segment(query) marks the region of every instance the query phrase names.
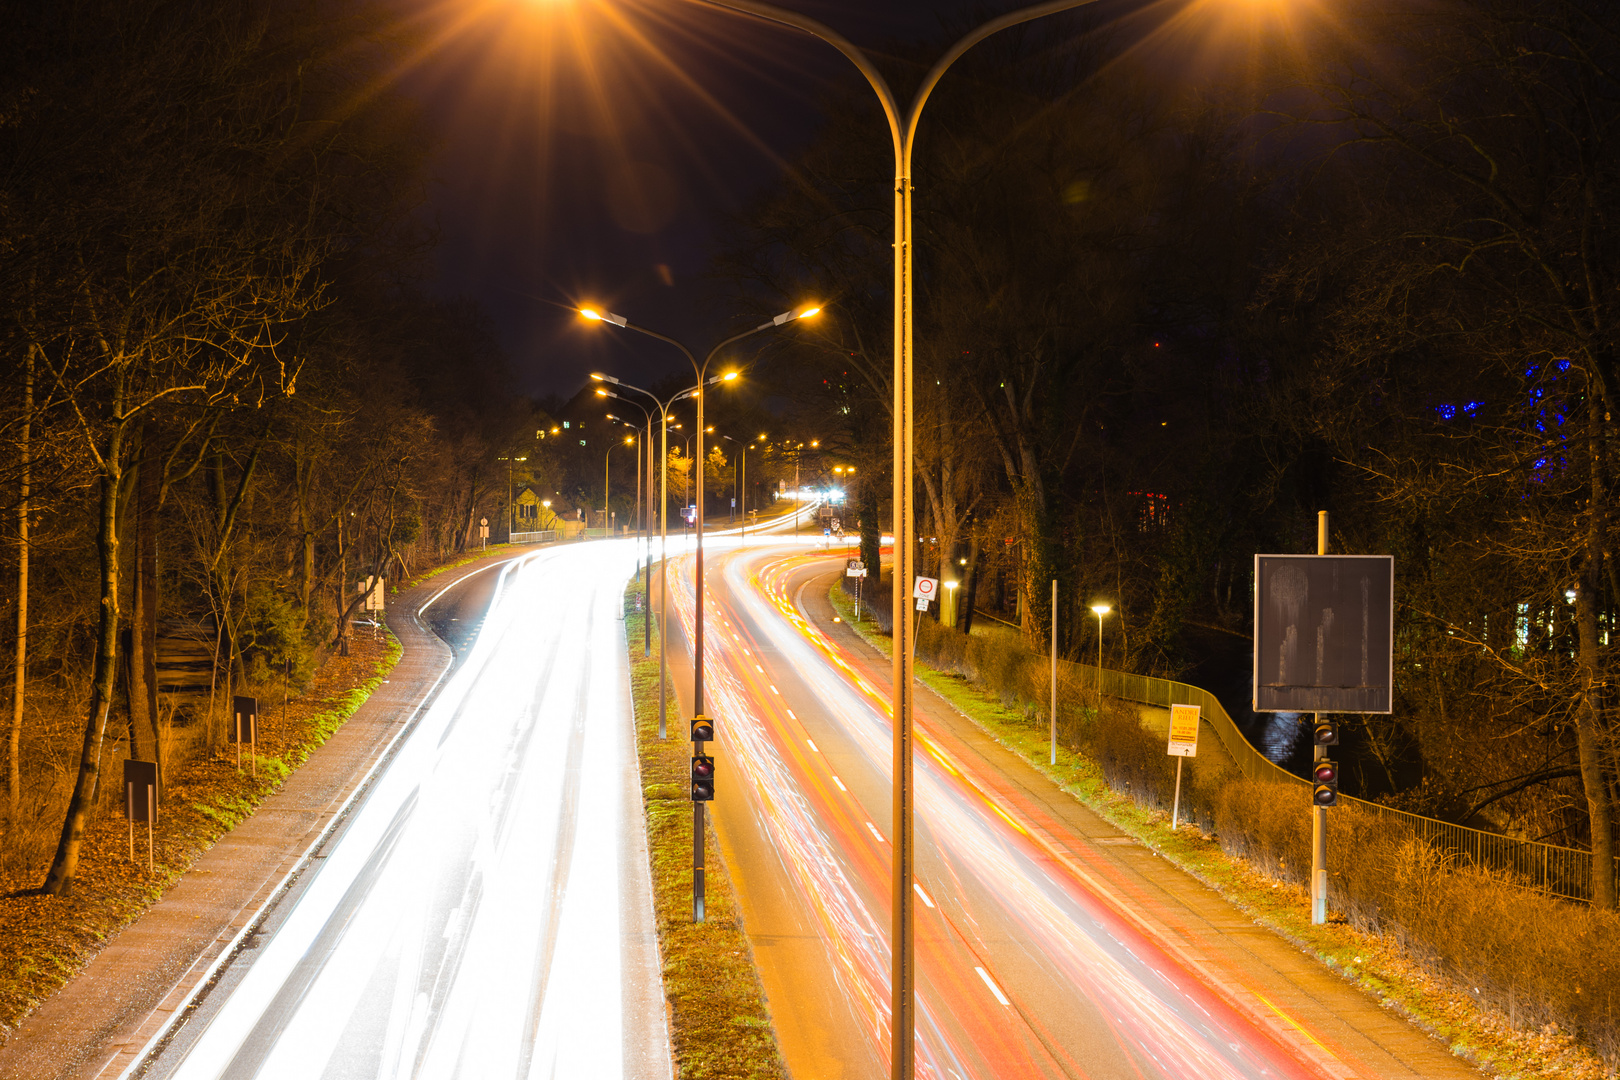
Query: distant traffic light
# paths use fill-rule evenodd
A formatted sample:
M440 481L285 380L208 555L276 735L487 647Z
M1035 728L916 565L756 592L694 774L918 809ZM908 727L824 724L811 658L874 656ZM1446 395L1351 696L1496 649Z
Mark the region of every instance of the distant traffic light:
M1324 759L1313 763L1313 804L1320 807L1329 807L1338 805L1339 768L1338 763Z
M697 755L692 758L691 771L691 797L693 802L705 802L714 800L715 788L715 764L713 756Z
M714 730L713 721L709 718L700 714L691 719L691 742L706 742L714 740Z
M1314 727L1313 741L1315 745L1320 746L1338 745L1340 741L1336 725L1329 721L1318 721Z

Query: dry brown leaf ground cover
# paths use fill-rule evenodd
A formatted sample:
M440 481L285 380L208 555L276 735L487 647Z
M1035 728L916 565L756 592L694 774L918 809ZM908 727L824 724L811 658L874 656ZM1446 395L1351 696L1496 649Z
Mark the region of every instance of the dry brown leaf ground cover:
M279 698L261 697L258 777L249 774L245 757L240 772L231 745L180 768L170 780L154 835L155 871L147 873L145 825L137 825L136 864L129 860L129 830L117 803L125 750L110 741L104 753L102 797L85 837L77 881L71 897L48 897L31 893L45 877L53 845L32 845L42 854L19 866L10 859L0 873L0 1043L9 1038L29 1012L82 968L101 946L155 902L208 848L243 819L341 726L393 667L401 652L399 642L384 630L384 636L356 635L349 657L332 656L320 667L308 692L290 701L284 717Z

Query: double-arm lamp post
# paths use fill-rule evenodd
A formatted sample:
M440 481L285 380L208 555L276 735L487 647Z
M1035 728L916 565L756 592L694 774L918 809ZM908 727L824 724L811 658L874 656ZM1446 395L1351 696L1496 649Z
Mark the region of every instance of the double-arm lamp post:
M676 347L691 362L698 385L692 392L697 402L696 452L693 457L700 471L704 460L703 442L705 401L700 388L706 384L736 379L735 371L711 379L707 378L707 368L719 353L730 345L756 334L782 326L793 321L812 317L821 311L818 305L804 305L721 341L711 350L700 363L692 351L677 339L631 323L623 316L588 308L580 308L580 314L588 320L608 323L658 339ZM697 476L698 490L695 519L695 607L693 712L700 715L704 709L703 684L703 652L704 632L703 607L704 563L703 550L704 500L702 496L702 471ZM592 379L618 384L618 380L593 372Z
M894 728L893 865L892 885L891 1076L896 1080L910 1080L914 1072L914 906L911 873L913 859L912 798L913 633L908 610L914 565L913 314L912 181L911 158L921 112L944 72L969 49L1000 30L1086 5L1094 0L1055 0L1022 8L983 24L957 41L926 74L905 112L882 75L864 51L826 25L801 14L754 0L691 0L700 4L749 15L811 34L833 46L855 65L880 100L888 123L894 157L893 479L894 557L893 602L893 724Z
M658 738L667 738L667 478L669 410L676 402L698 394L702 386L685 389L663 402L650 392L623 382L615 377L600 373L591 373L593 380L643 395L653 402L660 420L662 465L660 469L658 518L660 534L660 681ZM649 437L648 441L649 459L651 454L651 429L653 413L634 400L604 386L596 390L598 396L616 398L641 409L647 418ZM650 609L650 556L649 552L646 586ZM648 501L653 499L651 478L649 474ZM645 629L650 643L650 610ZM715 377L711 382L718 383L722 377Z
M735 370L711 379L707 377L707 367L722 350L743 339L819 313L819 305L803 305L719 342L699 364L694 354L675 338L630 323L622 316L587 308L580 309L580 314L591 321L606 322L656 338L676 347L692 364L697 383L692 392L697 401L696 452L698 491L695 519L694 627L693 650L694 670L693 693L693 718L704 714L704 569L703 552L704 506L702 465L703 461L704 407L703 387L711 383L736 379ZM704 848L704 803L694 799L694 873L693 922L703 922L705 915ZM665 614L661 619L662 630L667 634L667 590L664 598ZM592 377L600 381L618 381L594 372ZM701 740L694 738L696 754L702 752ZM665 569L661 565L661 585L667 581ZM661 695L661 735L662 731L663 699Z
M738 449L738 464L734 468L734 504L742 520L741 535L746 538L746 454L751 444L745 441L737 440L722 434L721 438L734 444ZM766 436L761 435L759 439L762 443Z

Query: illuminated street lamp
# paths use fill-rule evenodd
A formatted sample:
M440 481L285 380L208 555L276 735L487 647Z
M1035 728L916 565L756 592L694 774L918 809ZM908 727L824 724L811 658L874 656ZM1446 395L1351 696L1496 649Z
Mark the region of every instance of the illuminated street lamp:
M703 458L704 402L701 389L713 381L728 382L736 379L738 373L733 370L709 380L706 369L719 352L738 341L762 332L817 315L821 309L819 305L805 304L776 316L766 322L724 340L712 348L701 363L687 347L675 338L628 322L625 317L588 307L579 308L581 316L591 321L605 322L661 340L676 347L691 361L698 385L693 391L697 401L696 459L700 470ZM695 521L696 535L694 589L695 629L693 643L694 672L693 693L693 716L703 715L704 571L703 548L704 500L702 496L702 475L699 471ZM705 904L703 845L704 814L702 802L694 802L694 922L703 922ZM610 377L592 374L599 381L618 382Z

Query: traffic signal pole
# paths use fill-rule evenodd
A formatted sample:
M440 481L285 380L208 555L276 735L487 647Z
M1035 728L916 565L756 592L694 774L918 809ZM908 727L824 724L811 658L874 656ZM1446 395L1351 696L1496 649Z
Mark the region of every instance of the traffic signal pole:
M1312 864L1310 884L1311 904L1311 920L1314 925L1325 925L1327 908L1326 833L1326 807L1312 803ZM1318 511L1318 556L1326 556L1328 544L1328 511ZM1327 759L1328 747L1314 740L1314 763ZM1313 731L1321 726L1322 713L1313 713Z

